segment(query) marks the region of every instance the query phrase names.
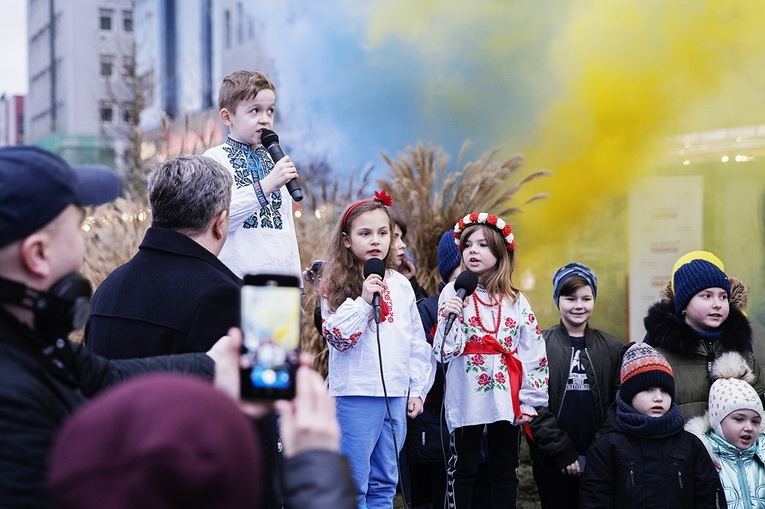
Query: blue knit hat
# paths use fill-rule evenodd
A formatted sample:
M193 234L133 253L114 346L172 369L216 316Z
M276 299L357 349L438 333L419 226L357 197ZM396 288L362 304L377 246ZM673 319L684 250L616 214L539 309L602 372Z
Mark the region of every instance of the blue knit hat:
M708 288L722 288L729 296L730 292L730 285L727 275L718 267L714 264L706 260L698 259L694 259L678 268L675 272L673 280L674 292L674 302L677 313L681 313L685 309L692 298L699 292Z
M552 281L554 289L553 296L554 301L557 307L558 306L560 293L563 283L571 276L578 275L584 278L592 289L593 297L594 299L597 294L597 278L590 268L582 264L574 262L561 267L555 274Z
M460 265L461 259L460 251L454 241L453 230L449 230L442 235L439 242L437 251L438 269L443 281L448 283L448 278L453 271Z

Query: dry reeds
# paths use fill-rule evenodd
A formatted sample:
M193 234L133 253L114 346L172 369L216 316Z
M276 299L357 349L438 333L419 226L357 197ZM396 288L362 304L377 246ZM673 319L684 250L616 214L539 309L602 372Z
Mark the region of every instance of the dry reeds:
M378 180L378 184L393 196L396 214L410 226L406 242L418 271L418 282L430 292L435 292L440 278L437 269L437 244L444 232L452 228L458 219L471 212L489 211L500 216L507 216L521 212L520 206L513 204L513 199L522 186L542 176L551 175L550 171L536 171L526 176L518 177L517 173L524 160L523 155L517 154L504 161L495 161L498 151L494 150L484 154L476 161L467 163L458 170L447 172L448 157L442 148L419 144L405 153L398 153L398 160L392 159L385 154L381 154L389 166L392 174L390 178ZM471 146L466 140L460 151L457 165L460 166L464 153ZM546 196L538 193L520 205L524 205Z
M296 207L296 233L301 254L302 267L308 268L314 260L326 258L327 244L339 215L344 211L347 205L362 198L369 183L370 168L362 172L360 178L356 180L352 174L345 186L341 187L337 181L331 182L328 178L328 171L322 166L301 170L301 180L311 184L303 187L304 199ZM318 298L317 292L307 284L303 307L301 334L301 344L304 351L311 352L314 356L314 368L325 376L327 375L328 350L327 343L315 328L313 320L313 311Z
M86 253L85 260L81 272L90 282L94 290L115 269L128 261L138 252L138 248L151 221L150 212L143 206L135 202L120 197L115 202L88 209L82 228L87 232ZM82 331L76 331L69 337L75 341L82 341Z

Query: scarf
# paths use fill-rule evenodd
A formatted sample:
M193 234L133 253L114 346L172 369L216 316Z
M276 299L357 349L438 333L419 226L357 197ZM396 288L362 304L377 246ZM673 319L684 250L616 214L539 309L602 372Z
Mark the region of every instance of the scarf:
M672 402L669 411L662 416L658 417L652 417L644 415L636 411L633 407L626 403L621 398L621 394L617 392L616 401L616 416L617 422L622 429L627 432L641 438L654 439L659 439L668 437L678 433L683 430L684 422L683 414L676 403Z

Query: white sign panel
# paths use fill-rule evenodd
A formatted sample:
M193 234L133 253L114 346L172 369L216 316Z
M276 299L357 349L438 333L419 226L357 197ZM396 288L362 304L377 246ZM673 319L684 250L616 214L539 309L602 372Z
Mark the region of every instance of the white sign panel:
M690 251L702 249L702 218L703 180L701 176L657 177L643 180L631 190L629 200L629 290L628 295L630 340L641 342L645 333L643 320L650 305L659 300L661 291L669 280L674 263L681 256Z

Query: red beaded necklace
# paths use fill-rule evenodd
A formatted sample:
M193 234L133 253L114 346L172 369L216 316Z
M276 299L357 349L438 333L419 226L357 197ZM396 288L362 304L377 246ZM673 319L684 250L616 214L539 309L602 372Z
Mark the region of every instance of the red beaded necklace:
M493 297L489 296L489 303L484 302L478 297L478 293L476 291L473 295L473 299L476 317L479 325L486 333L496 335L500 328L502 312L502 306L503 295L500 294L499 300L496 304L492 303ZM479 309L479 303L487 308L491 308L496 305L498 309L496 324L494 330L487 329L482 321Z

